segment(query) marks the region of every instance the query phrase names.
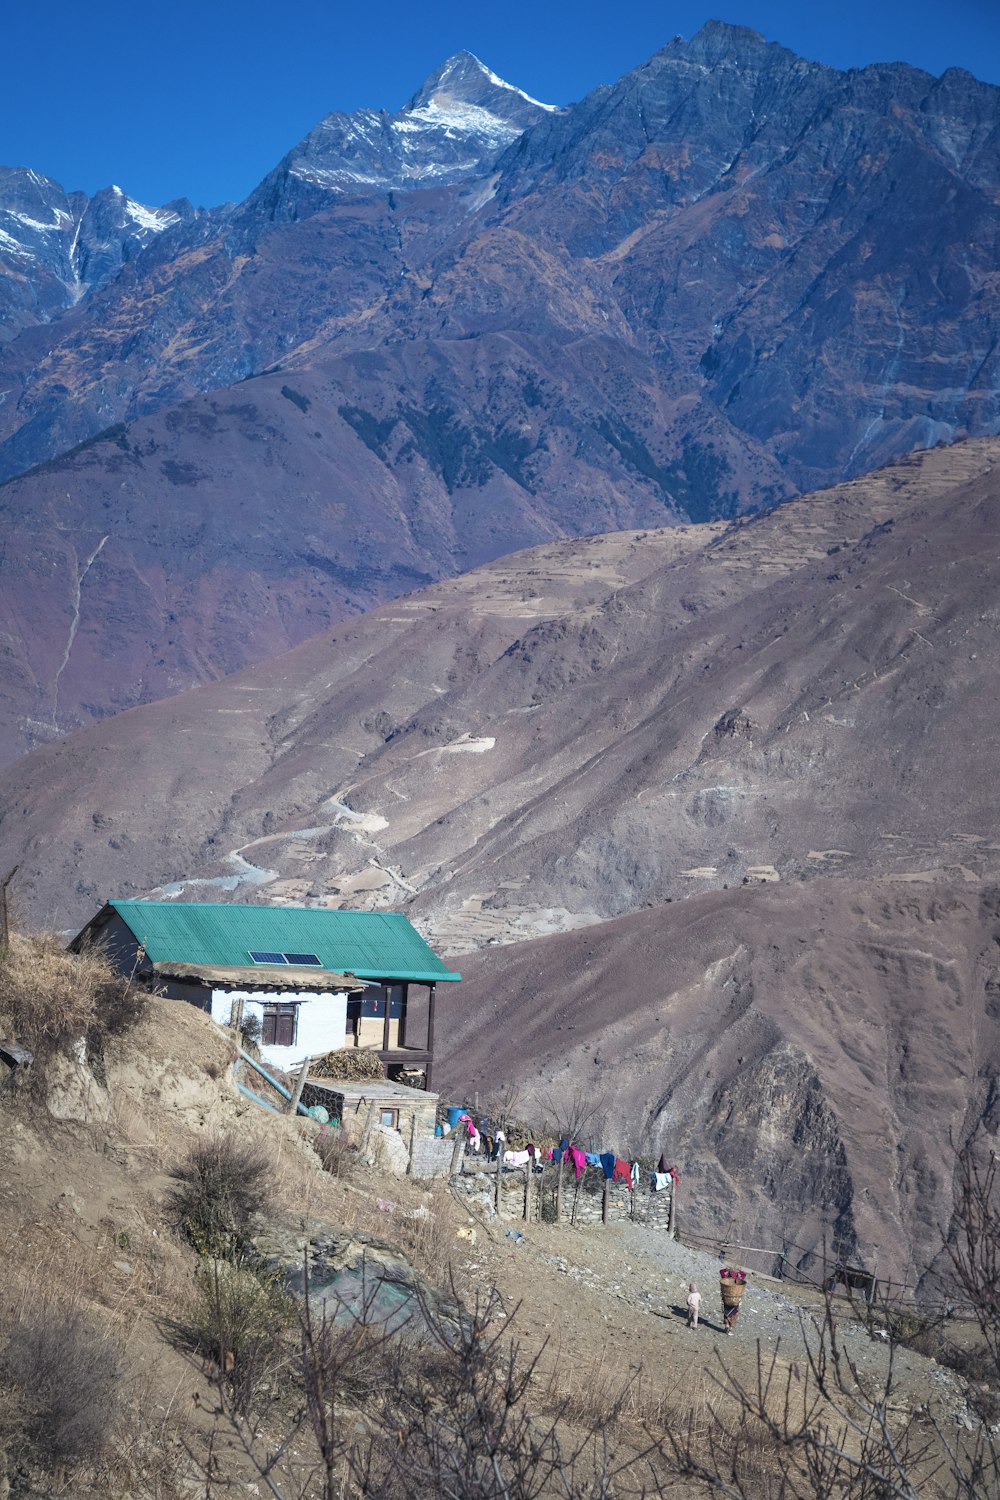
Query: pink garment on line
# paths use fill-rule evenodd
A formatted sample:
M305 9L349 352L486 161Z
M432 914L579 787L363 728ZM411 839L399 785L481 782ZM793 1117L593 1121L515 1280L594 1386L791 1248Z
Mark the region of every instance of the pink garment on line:
M569 1149L569 1153L573 1161L577 1179L581 1178L586 1166L586 1154L572 1145Z

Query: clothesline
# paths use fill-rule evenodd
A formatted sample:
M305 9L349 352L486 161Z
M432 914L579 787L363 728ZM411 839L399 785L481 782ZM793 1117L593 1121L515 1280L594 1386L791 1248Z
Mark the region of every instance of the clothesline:
M600 1167L606 1180L626 1184L630 1192L638 1185L643 1169L638 1161L630 1163L613 1152L585 1152L564 1138L556 1148L540 1147L531 1142L524 1150L502 1150L501 1165L511 1168L527 1166L539 1170L545 1161L558 1165L565 1161L572 1163L578 1183L589 1166ZM494 1149L488 1153L489 1159L496 1160L507 1141L502 1129L492 1138L482 1132L467 1111L459 1115L456 1128L465 1125L473 1152L479 1152L481 1142L490 1143ZM676 1167L667 1167L665 1154L660 1157L659 1168L650 1172L652 1192L661 1191L680 1181L680 1174Z

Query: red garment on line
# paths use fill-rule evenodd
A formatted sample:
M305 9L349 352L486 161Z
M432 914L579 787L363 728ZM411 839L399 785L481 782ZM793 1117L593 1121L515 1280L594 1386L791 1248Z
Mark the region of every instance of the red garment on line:
M612 1181L616 1182L621 1181L626 1182L630 1191L632 1190L631 1169L629 1163L621 1159L616 1159Z

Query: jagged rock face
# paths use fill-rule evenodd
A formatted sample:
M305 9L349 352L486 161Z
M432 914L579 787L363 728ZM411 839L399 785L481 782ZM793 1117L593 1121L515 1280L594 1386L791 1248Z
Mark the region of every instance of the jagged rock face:
M12 474L128 419L139 424L57 468L5 487L4 513L33 518L8 539L3 585L18 597L43 582L52 628L31 642L13 604L7 669L13 749L259 659L398 591L548 536L740 515L922 444L998 427L998 91L952 70L939 80L898 65L837 74L737 28L710 25L690 42L675 42L617 83L562 111L531 101L466 53L449 60L400 112L328 116L239 207L192 216L185 206L142 211L112 189L87 203L29 174L8 174L13 276L0 279L19 333L0 350L0 474ZM109 609L123 617L120 671L102 668L121 641L109 637Z
M671 433L666 456L636 427L608 420L620 454L664 483L686 440L698 446L708 511L750 499L726 453L704 437L702 407L746 449L762 445L799 491L873 466L917 445L996 429L997 100L999 91L953 69L938 80L898 64L843 74L806 62L740 28L710 25L690 42L674 41L647 64L561 112L530 101L465 53L449 60L401 112L328 116L235 212L208 216L151 246L115 289L51 332L43 368L37 342L7 353L0 472L10 474L105 426L189 394L244 378L270 364L407 340L478 337L498 328L547 340L609 339L639 351L658 402L692 404L696 424Z
M103 190L90 199L83 192L65 193L60 185L30 170L0 167L0 346L14 339L20 332L46 322L114 279L124 264L140 253L155 237L195 217L191 204L182 201L155 210L134 202L115 186Z
M445 61L399 113L364 110L351 115L331 114L306 136L249 198L235 221L248 227L265 212L271 219L297 219L328 205L332 195L370 196L376 193L408 192L418 187L446 186L487 175L502 152L555 107L541 104L501 80L469 53L460 53Z
M933 1268L952 1215L953 1148L982 1126L993 1143L998 1123L995 1080L1000 1062L1000 1028L986 991L997 974L998 891L825 879L789 887L770 886L715 892L573 933L466 957L460 994L446 996L438 1033L446 1057L436 1064L439 1088L487 1093L501 1076L523 1086L526 1110L538 1112L582 1092L595 1102L588 1132L603 1146L666 1155L682 1169L679 1208L682 1231L773 1249L794 1262L841 1254L911 1282Z

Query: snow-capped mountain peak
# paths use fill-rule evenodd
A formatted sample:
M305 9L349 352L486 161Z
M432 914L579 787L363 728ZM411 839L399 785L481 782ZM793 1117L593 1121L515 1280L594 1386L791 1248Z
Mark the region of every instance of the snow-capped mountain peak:
M255 214L263 200L271 217L296 217L315 210L333 193L400 191L427 186L448 186L470 179L488 177L501 153L533 125L559 111L558 106L540 103L499 77L470 52L459 52L446 60L397 114L368 110L327 116L285 159L248 202Z
M537 117L537 111L559 113L559 106L542 103L498 76L470 51L460 51L447 59L425 82L405 107L404 112L418 112L429 107L448 109L461 105L478 107L523 129Z

